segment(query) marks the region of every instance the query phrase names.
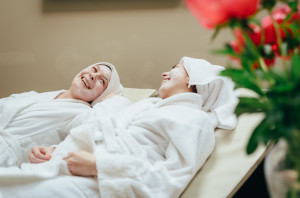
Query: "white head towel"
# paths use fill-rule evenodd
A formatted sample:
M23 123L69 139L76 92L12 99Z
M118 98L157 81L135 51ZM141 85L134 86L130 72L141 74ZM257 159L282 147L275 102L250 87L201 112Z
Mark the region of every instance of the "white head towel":
M122 95L123 91L123 87L120 81L117 71L114 66L114 65L108 62L99 62L92 65L91 66L97 65L102 64L100 65L105 65L111 68L112 73L111 78L106 89L104 90L102 94L91 103L91 106L93 106L97 103L103 100L103 98L112 93L113 93L117 95Z
M219 76L220 71L224 70L225 68L217 65L213 65L206 60L187 57L183 57L180 62L185 68L189 76L189 87L192 85L196 85L197 93L203 97L203 110L209 113L209 114L213 120L212 121L216 127L222 128L230 130L234 128L236 124L237 119L234 111L238 102L238 92L234 90L234 84L232 80L226 77Z

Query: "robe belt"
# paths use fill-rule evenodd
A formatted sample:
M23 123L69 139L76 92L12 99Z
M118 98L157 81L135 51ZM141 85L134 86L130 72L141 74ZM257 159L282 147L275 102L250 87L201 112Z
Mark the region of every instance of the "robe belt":
M18 141L10 135L5 132L3 128L0 128L0 134L3 138L4 142L5 140L7 144L11 147L15 154L17 159L17 164L19 167L23 161L23 156L21 147Z
M113 152L117 152L120 150L116 140L116 133L114 128L111 122L112 121L107 118L101 118L103 119L98 119L98 126L96 130L98 133L102 133L103 135L104 141L106 142L106 146L108 150L108 151ZM100 128L100 132L99 130Z

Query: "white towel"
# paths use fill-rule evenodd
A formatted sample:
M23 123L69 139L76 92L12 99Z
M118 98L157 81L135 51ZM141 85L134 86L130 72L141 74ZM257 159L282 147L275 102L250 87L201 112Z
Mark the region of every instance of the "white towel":
M99 62L94 64L91 66L100 64L102 65L106 65L111 68L112 73L111 78L109 82L107 87L101 95L91 103L91 106L93 106L97 103L101 101L108 95L112 93L116 94L117 95L122 95L123 91L123 87L120 81L117 71L114 66L114 65L108 62Z
M180 62L185 68L189 76L189 87L192 85L196 85L197 93L203 97L203 110L209 113L212 119L215 119L216 127L222 128L230 130L234 128L236 124L237 119L234 113L235 108L238 103L238 99L239 93L234 90L234 84L231 79L225 77L219 76L220 72L225 69L224 67L212 64L205 60L187 57L183 57Z

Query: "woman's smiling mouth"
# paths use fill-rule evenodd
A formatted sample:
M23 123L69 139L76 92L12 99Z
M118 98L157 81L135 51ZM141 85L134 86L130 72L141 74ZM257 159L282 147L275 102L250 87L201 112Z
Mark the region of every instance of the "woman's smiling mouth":
M81 79L86 87L89 89L90 89L89 84L89 83L85 77L81 77Z

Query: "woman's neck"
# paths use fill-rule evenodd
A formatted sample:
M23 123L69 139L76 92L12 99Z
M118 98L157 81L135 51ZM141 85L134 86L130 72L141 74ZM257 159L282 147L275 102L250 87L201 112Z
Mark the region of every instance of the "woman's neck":
M70 90L68 90L66 91L61 93L54 99L73 99L72 95L71 94Z

